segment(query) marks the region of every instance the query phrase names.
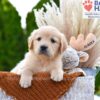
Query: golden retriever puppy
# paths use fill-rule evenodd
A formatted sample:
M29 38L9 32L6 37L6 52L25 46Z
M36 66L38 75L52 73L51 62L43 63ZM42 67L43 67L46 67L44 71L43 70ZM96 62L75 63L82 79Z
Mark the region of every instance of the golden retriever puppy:
M50 73L51 77L51 79L55 81L59 81L63 80L63 69L62 58L62 54L67 47L67 42L64 35L61 33L55 28L51 26L44 26L32 32L31 36L28 39L28 43L29 51L30 52L26 53L25 57L11 72L17 73L17 74L21 75L20 83L21 87L26 88L31 86L31 83L33 74L37 74L36 73L45 71Z

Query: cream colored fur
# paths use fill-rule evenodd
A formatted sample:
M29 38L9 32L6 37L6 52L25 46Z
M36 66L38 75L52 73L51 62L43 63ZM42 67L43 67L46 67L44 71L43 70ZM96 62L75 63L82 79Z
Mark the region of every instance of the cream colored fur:
M51 79L55 81L59 81L63 80L63 71L62 60L61 62L62 58L62 54L67 47L67 42L63 34L59 32L56 28L49 26L44 26L46 27L42 27L38 29L33 32L32 33L29 38L28 41L29 52L27 53L26 53L25 57L11 72L17 73L17 74L21 75L20 83L21 87L26 88L30 86L31 86L32 76L38 72L41 72L45 71L50 73L51 77ZM41 53L41 46L47 46L47 51Z

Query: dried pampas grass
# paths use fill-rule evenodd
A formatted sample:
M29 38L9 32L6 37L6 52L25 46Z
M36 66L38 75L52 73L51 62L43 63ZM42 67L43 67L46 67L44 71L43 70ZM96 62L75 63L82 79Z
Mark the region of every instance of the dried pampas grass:
M37 11L36 9L35 12L36 20L38 27L40 27L44 25L51 25L55 27L61 31L63 33L64 33L69 43L70 36L71 37L73 35L77 37L77 36L79 33L83 33L86 37L88 33L92 33L96 35L97 39L97 43L96 44L92 49L87 51L88 52L90 56L89 60L85 63L81 63L80 66L89 67L94 66L95 61L100 55L100 19L83 19L82 12L82 0L60 0L60 7L56 7L58 6L52 1L54 0L51 0L51 4L45 4L44 6L46 10L46 12L44 12L44 8L41 9Z

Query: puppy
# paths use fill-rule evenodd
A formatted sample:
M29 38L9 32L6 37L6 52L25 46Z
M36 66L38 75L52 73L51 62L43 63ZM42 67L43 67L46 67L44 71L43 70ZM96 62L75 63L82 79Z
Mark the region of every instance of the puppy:
M55 81L59 81L63 80L63 69L62 58L62 54L65 50L67 47L67 42L64 35L61 33L55 28L51 26L44 26L32 32L31 36L28 39L28 43L29 51L30 52L26 53L25 57L11 72L17 73L17 74L21 75L20 82L21 87L26 88L30 87L31 85L32 78L33 74L37 74L36 73L45 71L50 73L51 77L51 79Z

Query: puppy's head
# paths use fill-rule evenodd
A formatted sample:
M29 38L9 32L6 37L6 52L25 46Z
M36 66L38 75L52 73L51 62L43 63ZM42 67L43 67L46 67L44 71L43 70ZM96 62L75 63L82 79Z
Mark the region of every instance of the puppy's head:
M52 58L59 55L60 54L64 52L64 51L67 47L67 42L64 35L61 33L55 28L51 26L44 26L42 27L37 30L33 31L31 35L28 40L28 44L29 50L33 51L34 53L35 54L41 56L50 57Z

